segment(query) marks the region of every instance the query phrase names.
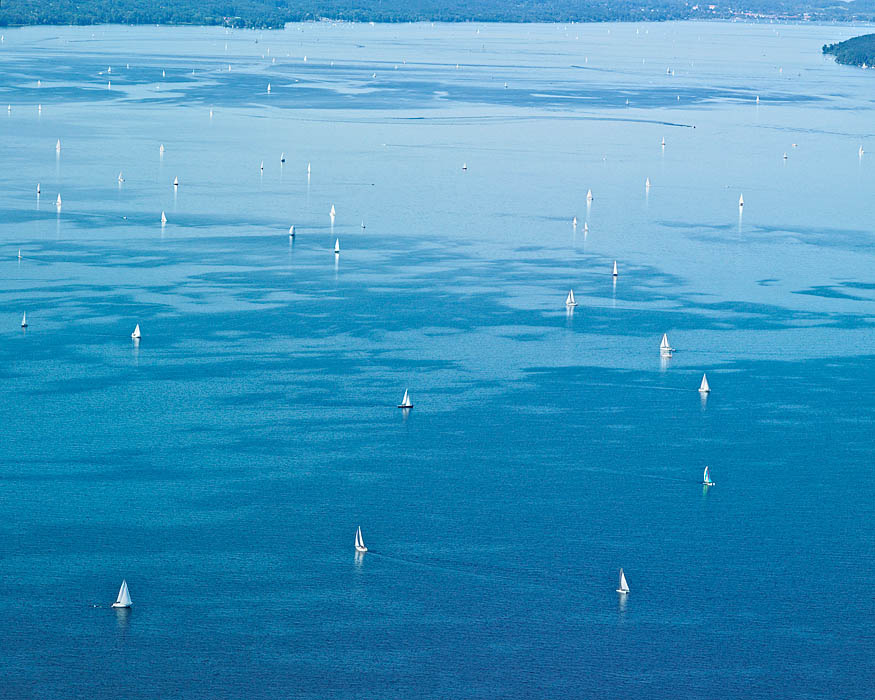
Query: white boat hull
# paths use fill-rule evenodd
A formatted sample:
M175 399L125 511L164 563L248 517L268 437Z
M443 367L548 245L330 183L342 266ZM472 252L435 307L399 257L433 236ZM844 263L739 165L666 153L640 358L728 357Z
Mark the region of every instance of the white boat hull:
M129 604L125 604L117 602L112 604L112 608L129 608L132 606Z
M413 405L411 404L406 404L408 405L402 404L400 405L399 405L396 407L403 409L409 409L413 408Z
M368 551L367 547L361 547L357 545L356 544L355 550L358 552L363 553Z
M621 589L617 589L616 592L621 594L626 595L630 592L629 591Z

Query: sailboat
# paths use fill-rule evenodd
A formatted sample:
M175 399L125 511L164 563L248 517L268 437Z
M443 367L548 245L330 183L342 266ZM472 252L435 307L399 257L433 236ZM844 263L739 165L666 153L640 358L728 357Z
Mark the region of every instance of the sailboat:
M22 259L21 250L20 248L18 251L18 260L20 261Z
M864 150L862 144L859 148L858 155L862 157L864 153Z
M621 567L619 574L619 586L616 592L623 594L629 594L630 590L625 577L623 569Z
M589 229L588 224L586 221L584 224L584 230L585 238L588 233Z
M574 216L572 222L573 227L576 228L577 228L578 222L578 220L576 216Z
M281 164L286 162L285 154L286 153L282 152L280 162L281 160Z
M271 86L270 81L267 86L267 93L270 94L271 92Z
M467 171L467 163L463 163L462 169L463 171Z
M708 466L705 466L704 470L703 479L703 485L708 486L712 486L716 483L711 480Z
M660 355L663 357L671 357L674 350L669 343L666 332L664 333L661 340L660 347Z
M578 305L574 298L573 289L567 294L565 305L568 307L574 307Z
M123 183L125 181L123 175L122 171L120 171L117 179L119 183Z
M651 183L649 179L649 177L647 177L645 181L645 188L648 189L651 187Z
M335 206L332 204L330 212L330 214L329 214L332 219L335 218L336 214Z
M167 223L167 219L166 215L164 211L162 211L161 218L161 224L163 225Z
M308 177L309 177L311 173L311 164L309 161L307 167L307 171Z
M335 245L334 248L334 253L338 256L340 252L339 239L336 239Z
M664 148L666 146L666 142L664 136L661 141L661 146Z
M363 220L361 223L361 227L363 230L366 229L366 225Z
M294 238L295 236L295 229L294 225L291 225L289 229L289 236L290 238Z
M56 206L59 210L60 209L62 205L62 201L60 193L59 193L56 200Z
M412 403L409 396L409 390L405 388L405 392L401 402L398 406L398 408L409 409L413 407Z
M179 186L179 182L178 177L174 177L173 185L174 187L178 187Z
M593 196L592 191L593 190L589 189L587 195L587 200L588 202L592 202L593 200Z
M355 537L355 550L358 552L366 552L369 550L364 546L360 525L357 529Z
M165 148L163 144L162 143L159 147L159 154L161 154L163 155L165 151Z
M139 340L141 337L141 333L140 328L138 323L131 335L132 339Z
M612 276L615 278L618 277L618 270L617 261L615 260L613 264Z
M112 606L114 608L130 608L132 604L126 580L123 580L116 601Z
M741 208L745 205L744 204L743 195L740 195L738 204L740 209Z
M710 387L707 378L706 373L703 373L703 377L700 386L698 390L700 393L705 394L710 393Z
M39 182L37 185L36 192L38 196L41 194L41 185Z
M56 152L60 152L61 150L61 143L59 139L58 139L56 143Z
M27 328L28 324L27 323L26 316L26 312L24 312L21 323L21 327L23 328Z
M262 159L260 166L260 169L263 174L264 167L264 163Z

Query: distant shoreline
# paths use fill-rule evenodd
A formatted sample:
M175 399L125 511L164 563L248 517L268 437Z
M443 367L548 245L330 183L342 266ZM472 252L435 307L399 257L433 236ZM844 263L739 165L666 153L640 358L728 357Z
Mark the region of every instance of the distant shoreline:
M834 56L837 63L845 65L851 65L866 68L875 65L875 34L868 34L849 39L845 41L823 46L823 53Z
M148 0L60 0L49 4L41 0L0 0L0 27L125 25L208 26L270 30L281 30L289 23L312 22L346 22L392 24L426 22L445 23L582 24L616 22L634 23L701 20L807 23L865 23L875 21L875 9L818 7L813 0L785 0L769 11L764 10L762 1L749 8L743 3L731 5L712 0L700 4L677 0L541 0L537 3L504 4L496 0L386 0L366 4L361 0L331 0L327 4L316 0L238 0L231 5L221 0L177 0L169 6ZM224 15L230 9L237 14L233 16Z

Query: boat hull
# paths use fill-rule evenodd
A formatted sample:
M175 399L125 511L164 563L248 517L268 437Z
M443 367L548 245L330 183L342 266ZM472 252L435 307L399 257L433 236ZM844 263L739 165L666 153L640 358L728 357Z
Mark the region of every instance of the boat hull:
M707 482L702 482L702 485L707 486L712 486L716 485L716 482L710 481L705 481Z
M625 595L629 593L629 591L628 590L618 589L617 588L616 592Z
M368 551L367 547L362 547L356 546L355 548L356 552L363 553Z
M402 404L400 405L399 405L396 407L403 409L412 409L414 405L410 404L406 405Z
M112 606L112 608L116 608L119 609L121 608L128 609L132 606L129 604L124 604L116 602Z

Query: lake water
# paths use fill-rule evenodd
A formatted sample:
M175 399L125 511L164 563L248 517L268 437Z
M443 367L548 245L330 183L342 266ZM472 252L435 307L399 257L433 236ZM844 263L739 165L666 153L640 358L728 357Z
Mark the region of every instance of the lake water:
M835 65L820 46L864 32L867 27L683 23L651 25L341 25L320 22L269 32L143 27L5 29L0 51L0 360L3 455L0 486L0 696L12 698L871 698L875 675L873 384L875 377L875 151L872 72ZM124 577L135 603L129 612L108 609ZM370 552L356 557L352 535L360 524ZM657 347L664 331L678 352L662 362ZM407 416L395 407L407 386L416 407ZM632 591L625 599L614 593L622 566ZM696 390L706 370L713 390L705 401ZM705 491L700 482L707 463L717 485ZM580 304L570 315L563 304L570 287Z

